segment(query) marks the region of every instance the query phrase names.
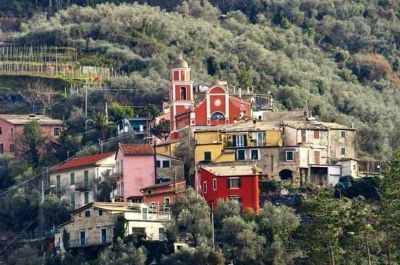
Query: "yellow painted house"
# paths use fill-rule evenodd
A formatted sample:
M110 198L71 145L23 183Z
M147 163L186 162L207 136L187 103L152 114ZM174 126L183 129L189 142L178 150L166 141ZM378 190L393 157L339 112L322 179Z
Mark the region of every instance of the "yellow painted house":
M158 154L174 157L175 157L174 152L174 151L176 147L179 143L179 141L171 141L173 142L168 142L160 144L159 144L155 146L156 152Z
M195 147L195 163L217 163L241 161L261 161L265 150L273 147L277 148L282 145L282 134L280 128L274 124L260 121L256 122L252 121L247 121L229 125L209 127L205 128L199 128L194 131Z

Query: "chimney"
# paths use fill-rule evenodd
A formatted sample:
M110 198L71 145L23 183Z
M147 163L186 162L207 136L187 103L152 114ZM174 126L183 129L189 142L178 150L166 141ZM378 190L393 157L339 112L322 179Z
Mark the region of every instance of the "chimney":
M257 162L253 163L252 168L252 170L253 174L257 174L257 168L256 163Z

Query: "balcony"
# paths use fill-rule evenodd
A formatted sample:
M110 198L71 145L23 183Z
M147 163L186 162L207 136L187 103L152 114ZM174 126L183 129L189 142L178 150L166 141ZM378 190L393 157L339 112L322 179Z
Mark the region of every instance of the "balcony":
M90 181L88 182L81 182L75 183L75 190L78 191L88 191L93 189L94 185L94 183Z
M112 242L112 238L110 237L106 237L108 238L85 238L84 240L80 239L72 240L69 241L69 247L72 248L79 248L97 246L103 246L110 245Z
M110 177L116 178L121 176L123 175L123 171L120 169L115 168L112 170L112 174L111 172Z

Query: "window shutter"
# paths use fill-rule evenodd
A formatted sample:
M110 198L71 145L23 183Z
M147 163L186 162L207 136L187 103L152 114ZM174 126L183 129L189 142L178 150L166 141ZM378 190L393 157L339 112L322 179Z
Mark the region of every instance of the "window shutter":
M241 178L239 176L238 181L238 186L240 189L241 185Z
M244 146L247 146L247 135L244 135L243 139L244 137Z
M233 135L232 138L232 146L235 147L236 147L236 135Z
M230 181L228 177L227 182L227 187L229 190L230 186Z

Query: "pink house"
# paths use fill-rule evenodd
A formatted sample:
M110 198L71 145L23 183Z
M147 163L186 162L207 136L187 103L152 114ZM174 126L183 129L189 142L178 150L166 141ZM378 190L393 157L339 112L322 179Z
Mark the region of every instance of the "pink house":
M155 184L156 175L155 172L155 153L153 147L148 144L119 144L119 148L116 155L116 164L113 176L116 176L116 192L114 195L114 199L120 201L126 201L141 202L143 199L143 195L141 191L141 188Z
M18 135L22 134L25 125L32 121L32 120L36 120L40 125L42 129L44 134L49 141L54 141L58 138L62 131L63 125L63 120L53 119L47 116L41 115L24 115L4 114L0 114L0 155L4 154L13 155L18 152L18 148L17 143Z

